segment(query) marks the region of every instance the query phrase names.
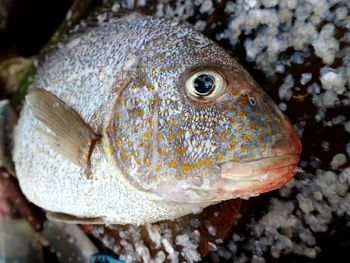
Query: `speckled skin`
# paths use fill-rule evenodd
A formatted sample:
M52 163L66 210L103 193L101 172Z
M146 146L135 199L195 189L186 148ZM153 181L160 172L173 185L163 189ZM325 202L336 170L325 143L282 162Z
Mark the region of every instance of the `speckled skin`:
M290 135L292 127L276 106L234 59L217 45L187 25L133 13L120 18L112 18L61 43L41 61L33 87L40 87L54 94L79 113L83 120L102 138L93 149L91 160L91 177L87 178L84 170L58 154L41 138L36 128L46 128L32 114L28 107L24 106L15 134L14 160L21 188L29 200L49 211L64 213L83 218L97 217L108 223L143 223L175 218L201 209L211 204L225 199L259 194L265 190L257 190L240 192L233 186L235 181L220 177L223 164L234 161L243 162L279 155L282 140L291 153L296 150ZM201 67L215 69L227 78L228 85L224 94L213 103L194 102L184 93L184 81L192 71Z

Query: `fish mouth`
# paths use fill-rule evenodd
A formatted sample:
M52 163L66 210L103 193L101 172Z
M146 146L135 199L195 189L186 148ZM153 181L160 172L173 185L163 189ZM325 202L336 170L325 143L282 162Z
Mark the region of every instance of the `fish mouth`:
M280 187L286 183L295 175L300 158L300 154L293 153L289 153L283 155L245 162L236 162L232 161L222 164L221 169L221 182L217 190L217 192L222 199L241 198L246 198L258 195L265 192L271 191Z

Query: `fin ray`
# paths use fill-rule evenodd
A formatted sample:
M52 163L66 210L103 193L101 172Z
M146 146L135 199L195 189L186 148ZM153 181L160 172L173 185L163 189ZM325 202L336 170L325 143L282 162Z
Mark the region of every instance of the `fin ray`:
M101 218L97 217L89 218L82 217L82 218L66 214L62 213L50 212L46 212L46 218L51 221L56 222L74 224L108 224L108 222L107 222Z
M40 129L39 131L52 147L56 151L66 158L82 168L86 168L89 163L89 158L91 153L91 149L97 140L99 138L86 123L82 119L76 111L67 105L55 95L41 88L34 88L29 91L26 99L35 117L47 127L50 129L50 132Z

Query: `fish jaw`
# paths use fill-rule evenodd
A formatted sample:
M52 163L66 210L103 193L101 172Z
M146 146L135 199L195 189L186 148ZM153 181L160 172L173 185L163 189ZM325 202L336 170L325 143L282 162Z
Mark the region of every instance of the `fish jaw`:
M301 156L293 153L280 156L265 158L248 162L228 162L222 165L221 176L223 178L217 191L219 196L224 200L234 198L245 198L258 195L265 192L271 191L280 187L288 182L295 174L297 170L297 165Z

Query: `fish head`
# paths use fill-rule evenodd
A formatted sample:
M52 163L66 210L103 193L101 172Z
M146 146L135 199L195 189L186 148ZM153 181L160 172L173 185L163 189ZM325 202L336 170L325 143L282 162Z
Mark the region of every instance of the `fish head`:
M181 38L177 33L169 36L169 41L152 44L150 49L146 49L140 58L136 77L119 93L108 130L113 155L124 176L138 190L153 194L157 198L168 201L190 203L211 203L234 198L245 198L278 188L290 180L296 171L301 151L301 144L296 132L290 122L277 106L244 69L223 49L200 34L183 27Z

